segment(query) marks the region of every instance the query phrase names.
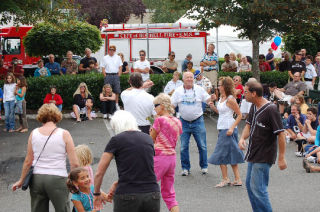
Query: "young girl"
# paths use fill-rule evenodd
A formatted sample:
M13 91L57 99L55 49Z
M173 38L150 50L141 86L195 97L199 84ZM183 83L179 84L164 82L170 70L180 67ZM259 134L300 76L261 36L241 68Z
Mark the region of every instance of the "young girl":
M88 171L90 179L90 184L93 185L94 185L94 179L93 172L91 166L91 165L93 161L92 153L88 146L86 145L78 145L75 149L76 154L80 165L80 167L82 167Z
M20 76L17 80L17 84L15 90L16 100L16 104L15 113L18 114L19 118L20 127L15 131L17 132L21 132L23 133L28 131L28 125L26 115L26 104L25 97L27 88L27 84L26 80L24 76Z
M100 93L101 108L101 112L104 114L103 117L104 118L111 118L116 109L116 104L115 99L116 101L116 97L115 93L112 92L112 88L110 84L105 84L102 89L102 93Z
M94 186L90 184L90 179L88 171L84 168L74 168L70 173L68 177L67 184L67 186L69 190L72 194L71 201L73 202L75 211L77 212L79 211L83 211L100 212L96 210L94 208L94 194L93 196L94 190ZM106 201L111 202L112 197L101 191L101 197Z
M14 132L15 124L15 116L14 112L15 104L15 92L16 86L15 79L14 75L10 72L6 75L4 83L4 88L3 101L5 112L5 127L7 127L3 130L9 132Z

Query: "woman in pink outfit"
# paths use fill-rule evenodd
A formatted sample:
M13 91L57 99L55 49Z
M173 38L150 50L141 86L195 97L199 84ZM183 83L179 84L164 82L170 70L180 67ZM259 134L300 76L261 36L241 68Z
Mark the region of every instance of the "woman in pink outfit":
M168 209L172 212L178 212L179 210L178 203L175 197L174 180L176 161L176 154L175 147L180 134L182 133L182 125L179 119L178 119L171 115L175 112L174 111L171 105L170 97L165 94L159 94L154 100L154 104L155 110L158 116L155 120L153 125L150 130L150 134L154 141L155 154L154 161L154 170L157 177L157 181L161 181L161 191L162 197L166 204Z

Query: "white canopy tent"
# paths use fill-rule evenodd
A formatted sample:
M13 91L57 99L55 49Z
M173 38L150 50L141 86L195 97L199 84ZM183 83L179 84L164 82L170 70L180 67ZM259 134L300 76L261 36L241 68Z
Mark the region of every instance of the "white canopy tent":
M222 25L218 27L218 29L214 28L209 30L208 33L210 34L207 38L208 43L214 43L216 47L215 52L218 52L218 57L224 57L225 54L233 52L236 54L240 53L244 56L248 56L252 57L252 44L251 40L238 38L238 34L241 32L235 30L235 27L230 26L226 25ZM265 42L260 43L259 54L267 54L269 48L271 47L272 39ZM183 16L175 23L198 23L198 21L193 20ZM281 57L281 49L282 43L274 53L275 57Z

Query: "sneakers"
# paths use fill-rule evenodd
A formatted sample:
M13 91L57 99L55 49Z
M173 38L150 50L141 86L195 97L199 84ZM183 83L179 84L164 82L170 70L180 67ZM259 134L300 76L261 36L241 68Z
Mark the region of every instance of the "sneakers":
M286 136L286 143L290 143L290 136Z
M108 116L110 117L107 118L112 119L113 115L109 114Z
M202 170L201 168L201 174L204 175L208 174L208 169L207 168L203 168Z
M307 161L311 163L316 163L316 159L318 158L311 156L307 158Z
M295 152L295 155L298 157L302 157L303 155L303 153L299 151Z
M116 104L116 110L120 110L119 104Z
M190 171L185 169L183 169L181 175L184 176L188 176L190 173Z
M104 114L103 117L105 119L109 118L108 117L107 114Z

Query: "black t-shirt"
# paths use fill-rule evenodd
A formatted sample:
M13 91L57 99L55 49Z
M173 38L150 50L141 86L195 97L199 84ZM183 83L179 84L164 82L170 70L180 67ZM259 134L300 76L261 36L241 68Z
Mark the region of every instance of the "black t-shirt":
M306 66L304 62L300 61L292 61L291 65L291 69L290 69L292 74L296 73L297 72L303 73L302 72L302 71L306 71Z
M319 124L317 119L314 121L310 123L312 124L310 124L313 130L317 130L317 128Z
M282 72L286 71L291 70L292 63L289 61L282 61L279 65L279 71Z
M118 173L118 185L116 190L116 194L125 194L140 193L159 192L159 185L157 184L156 177L154 170L154 146L152 138L148 135L142 132L138 131L126 131L114 136L113 136L105 148L105 152L113 153L116 162Z
M87 99L91 99L92 101L92 97L89 93L88 96L88 98L84 98L80 95L82 94L76 94L73 99L73 104L75 104L79 106L80 108L84 108L85 106L86 101Z
M122 72L125 72L126 70L126 66L128 66L128 63L125 61L124 60L122 67Z
M85 68L89 67L89 62L90 60L94 60L96 64L97 62L97 61L95 57L83 57L85 58L81 59L80 64L83 64L83 68Z
M252 105L246 122L250 125L250 133L248 149L245 159L249 162L258 163L265 163L274 164L276 160L277 152L277 137L278 133L284 131L284 128L281 119L279 111L276 105L271 103L267 103L258 110L255 105Z

